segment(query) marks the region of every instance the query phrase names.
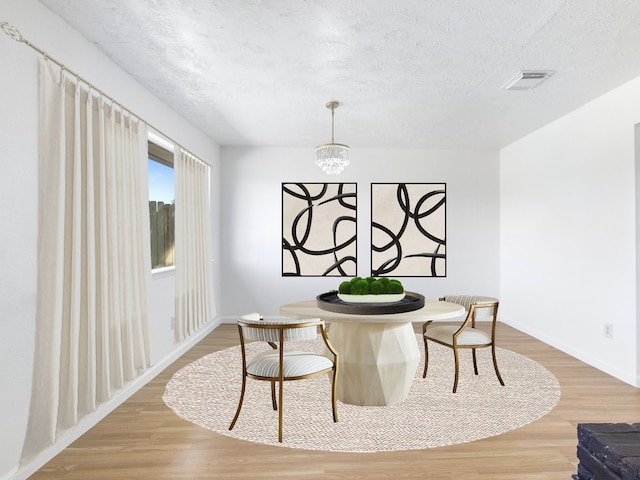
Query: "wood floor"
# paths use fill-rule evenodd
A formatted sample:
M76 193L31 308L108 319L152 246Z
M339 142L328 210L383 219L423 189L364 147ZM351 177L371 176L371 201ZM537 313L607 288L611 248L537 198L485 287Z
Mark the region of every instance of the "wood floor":
M201 342L31 477L35 480L66 480L255 479L433 479L480 480L569 479L576 471L576 428L578 423L640 422L640 390L630 386L576 360L504 324L498 327L499 346L533 358L553 373L560 382L562 390L561 400L554 410L542 418L519 429L494 437L466 444L425 450L377 453L330 453L282 448L245 442L211 432L179 418L166 407L162 399L165 384L178 369L205 354L239 344L236 325L222 325ZM229 402L238 402L234 396Z

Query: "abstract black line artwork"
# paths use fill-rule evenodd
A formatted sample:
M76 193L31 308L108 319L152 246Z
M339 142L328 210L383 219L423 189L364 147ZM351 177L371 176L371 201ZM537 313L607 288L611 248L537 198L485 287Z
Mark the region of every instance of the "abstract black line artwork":
M282 276L356 276L357 247L356 236L356 183L282 183Z
M446 276L446 183L385 183L371 185L371 276L403 276L442 277Z

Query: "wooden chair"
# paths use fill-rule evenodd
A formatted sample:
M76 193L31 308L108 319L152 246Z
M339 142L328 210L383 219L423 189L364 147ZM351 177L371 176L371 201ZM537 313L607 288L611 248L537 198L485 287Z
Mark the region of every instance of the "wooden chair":
M481 348L491 347L494 369L500 384L504 386L497 364L495 348L495 333L499 301L495 298L464 295L443 297L438 300L463 305L467 311L467 315L462 325L442 325L430 326L432 321L426 322L423 326L423 336L425 348L425 362L423 378L426 377L429 357L428 352L428 340L438 343L452 349L454 354L455 368L455 376L453 388L453 393L456 393L459 379L459 349L471 349L475 375L478 375L476 355L476 349ZM487 316L492 316L491 335L475 327L476 317Z
M282 443L283 417L283 383L288 381L309 379L327 373L332 373L332 390L331 399L334 423L338 421L336 388L338 372L338 354L329 342L324 321L319 319L266 321L258 314L250 314L239 318L238 325L242 358L242 386L237 411L229 427L232 431L240 413L246 389L246 378L250 378L271 382L272 400L273 409L278 411L278 441ZM301 340L312 340L317 338L318 327L324 342L333 359L317 353L290 350L290 343ZM248 359L245 345L247 341L265 341L271 345L272 349L257 354ZM276 382L278 386L278 397L276 401Z

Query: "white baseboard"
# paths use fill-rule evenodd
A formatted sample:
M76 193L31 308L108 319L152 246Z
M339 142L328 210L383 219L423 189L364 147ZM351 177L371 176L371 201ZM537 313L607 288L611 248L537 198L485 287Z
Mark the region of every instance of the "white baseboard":
M160 373L167 367L199 342L218 326L222 323L219 317L204 326L157 363L148 369L140 376L127 385L111 399L99 406L97 410L84 418L74 428L59 439L56 443L45 450L36 458L27 464L21 466L2 476L0 480L25 480L72 443L103 419L110 413Z
M621 370L584 351L571 346L559 341L555 338L550 337L526 325L506 320L502 318L502 322L549 345L589 365L630 385L636 387L640 387L640 378L634 373Z

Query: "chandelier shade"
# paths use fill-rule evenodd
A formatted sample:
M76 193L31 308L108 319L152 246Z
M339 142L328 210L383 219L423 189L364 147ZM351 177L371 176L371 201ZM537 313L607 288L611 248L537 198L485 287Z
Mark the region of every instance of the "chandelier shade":
M342 172L346 166L348 166L350 162L349 157L349 146L341 144L332 143L316 146L316 152L317 156L316 163L323 171L329 175L336 175Z
M340 144L334 142L334 111L340 104L336 101L331 101L326 104L327 108L331 109L332 117L331 143L324 144L316 146L316 163L327 175L336 175L340 173L350 164L349 155L350 150L348 145Z

